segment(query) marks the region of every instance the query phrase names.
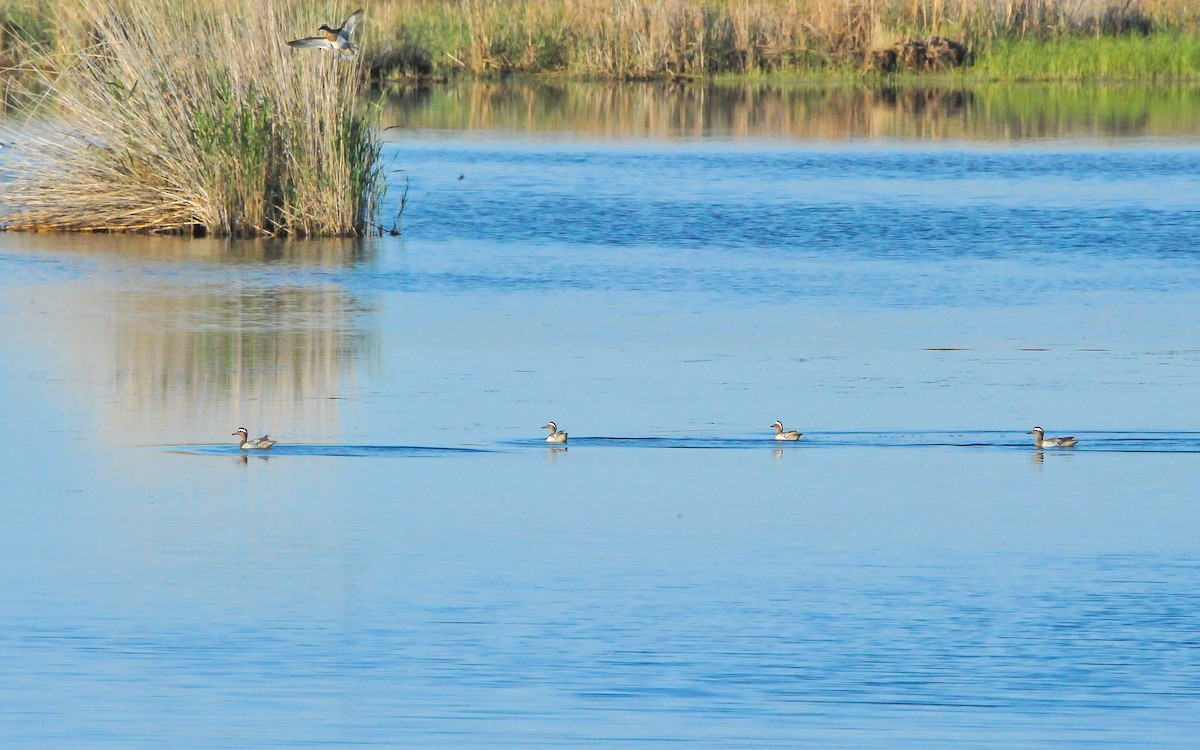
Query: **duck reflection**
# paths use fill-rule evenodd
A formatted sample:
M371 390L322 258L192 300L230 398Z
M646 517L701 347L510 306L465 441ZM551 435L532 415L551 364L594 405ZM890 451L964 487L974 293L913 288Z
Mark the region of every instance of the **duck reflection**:
M238 466L250 466L251 457L255 461L265 463L271 460L271 456L251 456L246 454L242 454L239 456L234 458L234 463Z
M1069 451L1056 451L1048 451L1053 454L1052 462L1068 462L1074 460L1074 453ZM1039 450L1035 450L1032 455L1034 464L1040 466L1045 464L1047 451Z
M241 454L235 458L236 465L243 466L248 466L251 457L246 454ZM265 462L269 461L269 456L263 455L257 455L253 457L258 461Z

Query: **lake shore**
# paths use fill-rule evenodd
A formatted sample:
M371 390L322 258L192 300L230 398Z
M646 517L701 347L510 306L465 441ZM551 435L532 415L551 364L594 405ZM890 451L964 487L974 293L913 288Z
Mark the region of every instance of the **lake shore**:
M691 78L800 76L829 81L856 79L866 75L888 79L912 77L992 82L1041 81L1195 80L1200 77L1200 7L1183 0L1163 0L1152 5L1111 0L1071 4L1042 0L948 4L935 0L851 5L835 10L815 0L773 0L736 4L718 0L687 0L655 6L594 0L530 0L517 6L502 0L476 0L466 3L430 0L416 3L372 2L357 35L362 48L364 74L378 80L413 78L497 77L518 73L586 79L639 80ZM76 50L89 36L72 0L33 6L13 0L0 0L0 69L18 70L29 63L22 50L26 42L52 55ZM962 48L962 59L949 60L905 53L905 45L946 44L945 39ZM900 52L894 66L875 65L878 55L890 49ZM280 40L312 33L315 29L280 29Z

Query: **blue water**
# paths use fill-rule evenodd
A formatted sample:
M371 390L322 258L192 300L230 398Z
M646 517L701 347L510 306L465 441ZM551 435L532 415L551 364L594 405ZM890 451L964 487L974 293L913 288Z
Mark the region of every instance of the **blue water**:
M830 433L805 433L803 441L778 442L764 441L764 435L735 437L691 435L639 437L627 436L571 436L568 445L547 445L547 441L537 438L499 441L491 445L476 443L471 447L392 445L342 445L299 443L285 444L265 450L242 450L235 444L175 446L168 448L181 453L268 458L282 455L295 456L429 457L453 454L527 450L548 448L557 452L580 446L611 448L647 449L794 450L817 450L823 448L878 447L1002 449L1030 452L1030 439L1005 431L902 432L890 431L875 433L844 432ZM1093 452L1160 453L1200 453L1200 432L1182 433L1155 432L1125 433L1080 432L1074 436L1083 443L1066 449L1045 447L1039 451L1043 459L1046 452L1065 454Z
M1174 140L958 144L883 140L840 143L719 138L627 142L452 132L398 135L384 151L409 180L402 235L363 242L241 243L145 238L0 235L0 435L6 488L0 506L0 747L549 747L1192 748L1200 734L1200 506L1194 484L1200 464L1200 351L1194 317L1200 306L1200 153ZM230 433L240 426L281 441L267 452L239 452ZM1027 430L1079 437L1076 449L1035 451ZM547 446L540 426L552 418L572 434L567 447ZM796 444L772 441L773 419L806 433Z

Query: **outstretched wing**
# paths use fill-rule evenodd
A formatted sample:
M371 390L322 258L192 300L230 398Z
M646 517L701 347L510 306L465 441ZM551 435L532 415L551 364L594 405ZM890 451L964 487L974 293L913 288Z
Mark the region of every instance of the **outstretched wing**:
M334 44L324 37L308 37L288 41L287 44L290 46L300 48L311 48L334 49Z
M361 8L356 11L348 18L346 20L341 27L342 33L347 41L349 40L349 36L352 34L363 15L364 9Z

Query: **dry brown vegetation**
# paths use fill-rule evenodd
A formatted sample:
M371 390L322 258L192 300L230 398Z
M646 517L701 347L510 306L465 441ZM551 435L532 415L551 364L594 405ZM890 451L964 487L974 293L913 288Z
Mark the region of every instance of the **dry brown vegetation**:
M982 53L995 41L1019 38L1045 39L1063 36L1103 36L1200 33L1200 4L1192 0L664 0L378 0L367 7L373 20L365 32L371 68L421 74L564 71L573 74L610 78L637 78L857 68L871 51L911 39L950 38Z
M1144 77L1156 74L1157 52L1138 62L1140 40L1164 36L1183 40L1178 55L1190 60L1200 46L1200 2L1189 0L658 0L361 0L343 5L307 0L263 2L277 16L340 19L360 3L368 13L358 32L365 56L364 69L377 77L558 72L574 76L615 79L664 78L730 74L856 72L873 51L935 36L964 44L975 60L1012 55L1014 40L1032 43L1061 39L1127 39L1114 74ZM60 51L71 49L71 25L61 30L58 18L75 14L74 6L95 0L0 0L0 66L16 64L11 40L17 36L35 37L44 48ZM1032 60L1033 70L1015 69L1004 59L988 67L994 75L1037 76L1042 54L1074 54L1074 47L1028 54L1028 43L1015 57ZM274 39L286 38L289 28L267 29ZM1064 60L1057 70L1078 70Z
M47 57L35 40L26 40L22 91L27 105L22 122L7 121L5 159L1 164L0 220L9 229L166 232L231 236L307 236L360 234L369 231L382 184L374 122L358 101L363 78L357 64L315 51L293 50L282 43L279 29L313 30L325 19L310 13L286 14L280 4L246 0L199 0L187 4L160 0L74 0L59 21L56 45L76 49Z

